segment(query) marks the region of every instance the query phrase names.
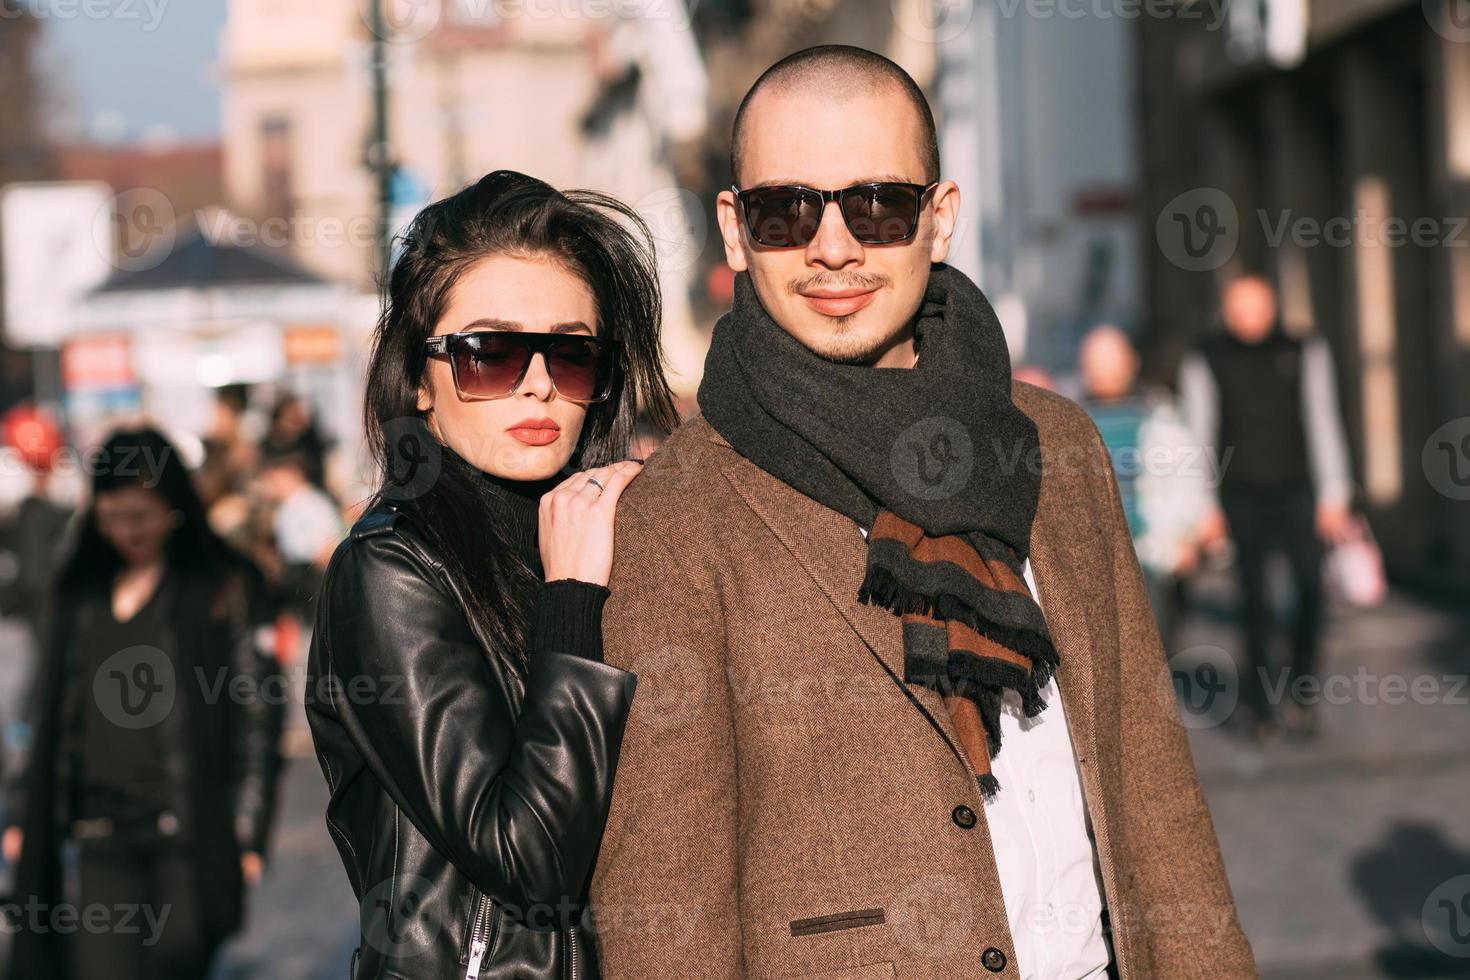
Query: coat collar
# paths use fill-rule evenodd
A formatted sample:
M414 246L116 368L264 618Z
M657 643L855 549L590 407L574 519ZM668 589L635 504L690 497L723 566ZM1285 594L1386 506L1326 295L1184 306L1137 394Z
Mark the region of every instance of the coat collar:
M1043 610L1061 661L1057 677L1075 749L1083 758L1096 754L1097 691L1116 690L1117 657L1098 656L1093 635L1107 624L1092 621L1098 609L1112 609L1109 594L1112 578L1108 549L1099 541L1079 540L1079 527L1102 533L1085 507L1088 491L1072 474L1078 471L1093 472L1090 467L1044 466L1041 492L1032 532L1030 558ZM874 658L962 761L958 739L939 694L904 682L902 635L897 619L887 610L858 602L857 596L865 571L867 545L858 527L848 518L789 487L733 451L724 472L737 493L783 545L867 646ZM1047 425L1045 401L1032 406L1017 402L1037 424L1042 436L1043 461L1047 460L1056 424ZM731 444L710 427L711 441L727 447Z

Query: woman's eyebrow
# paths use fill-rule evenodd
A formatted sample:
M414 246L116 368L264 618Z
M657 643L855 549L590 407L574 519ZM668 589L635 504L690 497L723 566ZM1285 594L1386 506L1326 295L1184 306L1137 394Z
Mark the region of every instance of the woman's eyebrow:
M525 331L524 325L518 322L494 318L480 318L464 326L461 332L488 331ZM551 325L547 331L551 333L594 332L587 324L581 321L568 321Z
M494 318L480 318L466 325L461 332L469 332L477 330L510 331L519 331L524 329L521 323Z

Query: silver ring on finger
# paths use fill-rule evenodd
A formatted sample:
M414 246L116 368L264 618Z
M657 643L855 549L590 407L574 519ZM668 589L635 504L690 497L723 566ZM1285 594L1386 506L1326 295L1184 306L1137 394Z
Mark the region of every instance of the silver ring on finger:
M599 491L599 495L600 497L605 490L605 488L596 478L588 476L588 482L596 486Z

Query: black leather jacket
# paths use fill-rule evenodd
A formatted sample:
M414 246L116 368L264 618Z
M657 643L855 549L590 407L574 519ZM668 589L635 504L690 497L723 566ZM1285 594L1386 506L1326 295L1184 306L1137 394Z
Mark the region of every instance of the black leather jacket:
M633 675L590 658L546 649L538 637L528 665L479 641L464 615L460 591L411 517L381 503L359 520L331 560L322 589L309 663L308 718L331 795L326 819L360 903L363 928L354 977L435 980L456 977L532 980L591 980L599 976L591 936L580 922L594 859L610 803L617 756L635 682Z

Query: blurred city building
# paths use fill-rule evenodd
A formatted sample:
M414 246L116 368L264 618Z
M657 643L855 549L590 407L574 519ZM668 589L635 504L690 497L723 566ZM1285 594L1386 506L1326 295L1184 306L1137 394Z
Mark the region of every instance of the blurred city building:
M1013 358L1058 375L1072 374L1082 334L1105 321L1133 330L1139 316L1138 241L1134 214L1137 173L1131 66L1136 22L1103 5L1048 5L985 0L971 5L935 4L928 21L940 53L936 84L947 175L959 181L966 200L954 262L977 279L994 301L1010 339Z
M1261 271L1279 284L1287 328L1324 334L1335 352L1360 493L1394 574L1428 583L1470 585L1470 518L1455 480L1470 454L1444 423L1470 415L1470 24L1463 3L1422 0L1274 0L1233 6L1215 30L1204 18L1156 17L1140 21L1137 66L1144 197L1140 233L1161 246L1144 250L1145 291L1151 338L1179 349L1215 323L1219 284L1240 269ZM1449 460L1443 479L1434 476L1441 450L1466 456ZM1170 242L1170 221L1184 222L1187 238Z
M116 195L148 187L164 193L176 215L189 214L223 203L222 146L216 141L181 143L167 142L119 145L64 143L57 145L54 154L54 178L64 181L99 181L108 185ZM118 231L126 237L123 248L130 251L147 243L133 239L141 232L137 226L121 226Z
M476 0L428 4L384 0L388 92L386 108L394 228L401 229L419 208L498 168L518 169L560 187L587 186L616 193L645 212L667 254L684 249L684 203L666 148L704 130L702 72L679 1L659 5L665 16L633 21L617 16L619 5L508 5ZM230 0L228 24L221 42L225 182L228 205L244 217L285 228L290 256L325 278L371 291L376 280L378 191L370 154L376 122L370 69L374 36L370 4L357 0L322 0L312 5ZM665 344L691 392L704 346L692 327L687 301L689 267L676 256L663 264L669 301Z

